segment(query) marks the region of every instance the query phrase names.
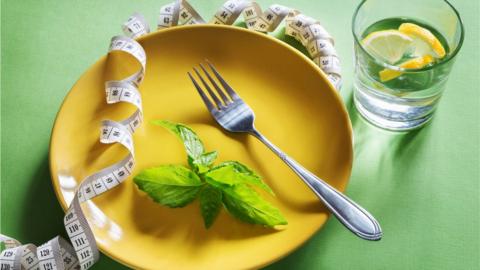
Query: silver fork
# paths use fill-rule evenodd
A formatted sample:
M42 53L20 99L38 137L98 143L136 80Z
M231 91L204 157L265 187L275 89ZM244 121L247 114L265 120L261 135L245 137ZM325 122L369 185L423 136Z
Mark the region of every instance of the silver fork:
M371 214L347 197L303 167L294 160L288 156L263 136L254 126L254 112L227 83L211 63L207 61L207 64L221 86L219 86L204 66L200 64L204 76L194 67L193 69L212 99L210 99L202 88L192 75L188 71L189 76L209 111L218 124L228 131L233 132L248 133L254 136L260 140L284 161L308 186L337 218L342 224L359 237L368 240L380 240L382 236L382 231L380 225ZM215 90L215 93L204 78L206 77Z

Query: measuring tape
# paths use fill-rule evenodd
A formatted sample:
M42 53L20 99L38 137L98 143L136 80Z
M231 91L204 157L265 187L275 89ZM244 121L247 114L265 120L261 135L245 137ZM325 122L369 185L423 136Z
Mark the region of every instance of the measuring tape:
M221 8L217 11L209 23L214 24L231 25L236 21L239 16L243 14L244 21L248 29L264 33L273 32L285 19L285 34L294 38L301 43L307 50L313 60L325 73L328 79L338 91L341 88L342 82L340 63L337 53L334 47L334 39L317 20L302 14L298 11L294 9L276 4L272 5L263 12L258 4L254 1L242 0L230 0L225 2ZM177 25L200 24L206 21L185 1L176 1L168 5L163 6L160 10L157 26L159 30ZM135 20L138 25L145 20L138 16L137 19L132 19L132 24ZM130 33L134 34L137 32L133 31Z
M26 270L89 269L99 258L99 253L92 230L82 209L81 204L117 186L130 176L135 165L134 154L134 145L132 135L142 122L142 104L141 95L138 89L145 75L146 61L146 54L143 48L135 39L149 33L149 25L141 14L135 13L122 25L123 32L128 36L116 36L112 38L108 52L121 51L133 57L142 65L138 71L124 79L105 82L106 100L107 104L124 102L132 105L137 109L132 115L121 121L103 120L100 132L100 142L104 144L119 144L128 150L128 154L122 160L87 177L77 186L75 194L64 217L64 223L70 242L58 236L38 247L32 244L23 245L13 238L0 234L0 242L5 248L0 254L0 270ZM249 0L229 0L216 12L210 23L232 25L242 13L248 29L265 33L274 31L285 20L285 34L293 37L305 46L313 60L326 74L329 81L339 90L342 82L340 64L334 45L334 40L318 21L302 14L296 10L279 5L273 5L263 12L257 3ZM179 0L161 7L157 25L158 30L178 25L199 24L206 23L190 4L183 0Z

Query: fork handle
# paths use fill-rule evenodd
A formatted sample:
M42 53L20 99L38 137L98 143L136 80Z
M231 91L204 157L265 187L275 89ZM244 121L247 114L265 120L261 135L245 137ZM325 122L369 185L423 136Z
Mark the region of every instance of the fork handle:
M359 237L368 240L380 240L382 236L382 231L380 226L373 216L346 196L306 169L284 153L259 132L254 129L251 133L266 145L290 167L307 185L318 197L342 224Z

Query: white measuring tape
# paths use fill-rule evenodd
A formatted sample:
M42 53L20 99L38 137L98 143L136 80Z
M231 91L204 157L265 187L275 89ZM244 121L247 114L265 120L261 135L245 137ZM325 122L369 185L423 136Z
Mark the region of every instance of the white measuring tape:
M301 43L307 50L313 60L327 75L327 77L337 90L340 90L342 82L341 74L340 63L337 53L334 47L334 41L332 37L317 20L302 14L297 10L276 4L272 5L263 12L260 7L256 2L248 0L230 0L225 2L210 21L213 24L219 24L232 25L242 13L247 28L259 32L273 32L285 19L285 34L291 36ZM205 23L205 20L185 1L176 1L161 8L157 26L159 30L178 25ZM143 20L140 16L136 19L132 19L132 25L135 21L139 25ZM132 34L141 33L132 29ZM145 25L144 29L149 29Z
M135 13L123 24L122 29L127 36L117 36L112 38L108 52L119 51L132 55L141 65L140 70L125 79L117 81L107 81L105 85L107 104L123 102L131 104L136 107L136 111L128 118L119 122L111 120L102 121L100 137L100 142L104 144L114 144L118 143L125 147L129 152L122 160L87 177L77 186L76 191L64 218L64 224L71 243L58 236L38 247L32 244L23 245L15 239L0 234L0 242L6 247L0 254L0 270L9 270L34 269L45 270L68 269L89 269L99 258L99 252L91 229L81 207L81 203L91 199L117 186L132 174L134 163L134 147L132 135L142 122L142 104L141 97L138 87L144 78L146 65L146 54L141 45L134 39L142 36L150 32L149 26L142 15ZM232 25L242 13L247 27L252 30L266 33L274 31L284 19L286 21L285 33L299 41L306 47L314 62L326 73L329 80L339 90L341 85L340 63L334 47L334 40L318 21L304 15L293 9L278 5L273 5L263 12L257 3L249 0L229 0L217 11L210 23ZM178 25L206 23L189 3L183 0L178 0L161 8L158 20L158 30Z

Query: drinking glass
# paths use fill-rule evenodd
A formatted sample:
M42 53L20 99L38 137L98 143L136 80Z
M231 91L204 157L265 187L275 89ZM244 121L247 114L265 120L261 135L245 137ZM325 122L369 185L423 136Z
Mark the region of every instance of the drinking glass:
M354 38L355 58L354 100L356 108L362 116L375 125L386 129L400 131L413 129L422 126L430 120L437 106L444 89L455 59L462 45L464 37L463 25L459 14L449 2L444 0L364 0L358 6L353 16L352 25L352 30ZM369 32L397 27L404 22L412 22L429 30L436 36L445 49L447 55L430 65L414 69L402 68L391 64L368 52L362 41ZM399 76L392 80L382 82L378 73L385 70L396 71Z

